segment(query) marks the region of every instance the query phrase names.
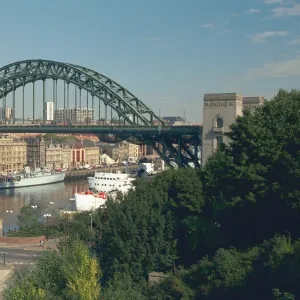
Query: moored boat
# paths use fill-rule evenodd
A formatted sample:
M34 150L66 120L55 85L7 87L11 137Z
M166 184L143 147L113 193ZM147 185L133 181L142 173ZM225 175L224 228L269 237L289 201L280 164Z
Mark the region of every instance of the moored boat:
M65 172L57 172L53 170L44 172L40 170L31 173L28 167L23 170L25 171L18 174L14 174L10 175L0 176L0 189L12 189L21 187L25 187L41 185L50 184L59 182L64 181L65 177Z
M94 177L90 177L86 178L88 179L89 188L92 189L96 190L98 192L103 192L108 193L112 191L119 191L125 194L126 193L132 188L133 188L133 182L136 178L131 177L127 174L115 173L108 173L96 172Z
M100 207L105 206L106 200L107 202L107 197L106 193L102 192L97 193L90 190L89 191L77 193L74 194L74 198L76 206L76 210L79 212L86 211L95 210Z

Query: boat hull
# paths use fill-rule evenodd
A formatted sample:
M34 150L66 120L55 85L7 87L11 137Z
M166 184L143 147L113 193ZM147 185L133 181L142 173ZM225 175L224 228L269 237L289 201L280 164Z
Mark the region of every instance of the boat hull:
M13 189L23 187L35 186L40 185L45 185L59 182L64 181L65 177L65 173L61 172L63 173L59 173L48 175L44 175L36 177L30 177L22 178L18 181L12 181L8 182L6 181L0 182L0 189Z
M98 192L102 192L109 193L116 190L121 192L125 195L130 189L134 188L133 183L135 180L135 178L130 178L127 174L109 173L96 172L94 177L87 177L89 188L92 189L96 190Z
M79 212L86 211L95 210L101 206L105 205L106 201L106 199L102 198L98 198L94 195L90 195L82 194L79 193L74 195L76 207L76 210Z

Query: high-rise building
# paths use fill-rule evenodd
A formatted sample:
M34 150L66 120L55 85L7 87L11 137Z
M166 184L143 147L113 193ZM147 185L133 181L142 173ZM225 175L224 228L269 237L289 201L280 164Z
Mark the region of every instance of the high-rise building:
M13 114L13 109L10 107L0 107L0 120L10 120L12 118Z
M46 102L46 109L47 121L53 121L54 119L54 102Z
M95 110L94 109L80 108L69 109L61 108L56 110L55 111L55 115L54 117L55 121L62 122L80 123L85 124L90 124L94 119L94 114Z

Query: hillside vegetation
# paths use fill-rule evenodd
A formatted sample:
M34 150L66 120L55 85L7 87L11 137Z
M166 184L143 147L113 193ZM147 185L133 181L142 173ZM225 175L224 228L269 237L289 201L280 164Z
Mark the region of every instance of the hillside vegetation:
M220 149L200 171L190 169L170 170L162 173L150 181L139 180L135 191L131 191L125 198L115 202L108 201L106 210L98 210L94 217L95 246L89 255L80 248L86 255L73 258L76 263L71 266L67 257L61 270L57 267L49 268L42 274L49 277L35 276L47 266L42 257L32 276L25 280L19 279L14 287L7 290L5 299L17 299L10 296L14 293L29 288L35 292L35 297L18 299L43 299L46 292L48 299L110 299L123 300L205 299L209 300L256 299L292 300L300 297L300 92L296 90L288 91L280 90L275 97L253 113L245 112L243 117L239 117L229 133L231 144ZM162 272L167 276L159 284L147 284L148 274L153 271ZM85 284L85 293L79 291L79 282L85 282L87 274L92 278L91 285ZM89 271L81 271L74 279L72 271L82 263L82 270L89 265ZM55 264L58 258L48 257Z

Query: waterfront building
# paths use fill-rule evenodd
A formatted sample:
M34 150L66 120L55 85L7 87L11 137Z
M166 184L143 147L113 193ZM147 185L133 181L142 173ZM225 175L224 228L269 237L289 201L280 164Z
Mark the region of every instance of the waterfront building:
M54 102L46 102L46 120L49 121L53 121L54 119Z
M50 169L64 168L63 167L63 146L60 144L55 144L49 143L51 144L47 144L46 149L46 167Z
M223 143L228 143L229 139L223 134L230 131L230 125L233 124L238 116L242 116L244 109L248 109L253 110L264 103L264 97L243 97L242 95L234 93L222 93L220 94L205 94L203 100L204 100L203 113L203 123L202 146L202 165L204 165L208 157Z
M149 145L139 145L138 148L138 156L141 157L145 157L149 156L153 158L155 157L159 157L159 156L155 150Z
M83 166L85 161L85 150L82 145L83 144L78 143L74 143L72 147L71 148L71 163L72 167L76 167Z
M24 139L27 145L27 162L29 166L33 169L36 167L45 167L46 165L46 142L44 138L40 136L38 137L34 137L26 138Z
M82 124L90 124L93 122L94 118L94 114L95 110L94 109L82 108L77 108L71 109L61 108L55 110L54 117L55 121L60 122L66 122Z
M116 163L111 157L106 154L102 154L101 156L100 154L100 165L105 165L109 166Z
M102 154L106 154L111 157L114 161L122 161L128 158L132 161L136 161L138 159L140 151L139 150L139 146L128 142L126 141L121 141L121 142L114 144L102 144L100 145L101 151Z
M8 135L2 135L0 138L0 173L7 173L18 172L23 169L27 162L27 143L21 140L16 140L7 136Z
M62 169L67 169L71 167L71 148L68 144L64 144L62 150Z
M100 150L98 146L90 146L85 148L85 164L89 164L90 166L97 165L99 164L100 152Z

